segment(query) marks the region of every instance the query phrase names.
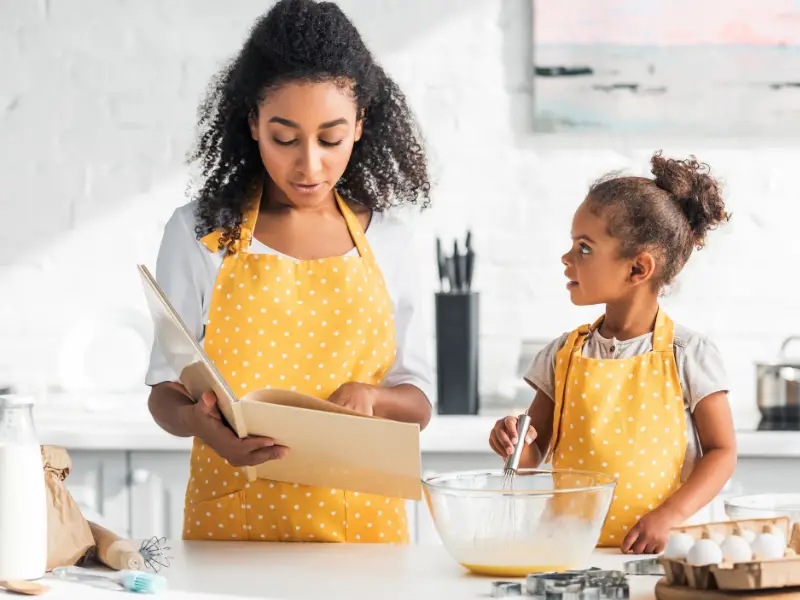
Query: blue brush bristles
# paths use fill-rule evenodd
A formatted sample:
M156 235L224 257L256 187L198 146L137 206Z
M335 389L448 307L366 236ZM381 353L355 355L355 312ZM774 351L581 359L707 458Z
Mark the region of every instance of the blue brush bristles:
M117 580L127 591L145 594L160 594L167 590L167 580L162 576L139 571L121 571Z

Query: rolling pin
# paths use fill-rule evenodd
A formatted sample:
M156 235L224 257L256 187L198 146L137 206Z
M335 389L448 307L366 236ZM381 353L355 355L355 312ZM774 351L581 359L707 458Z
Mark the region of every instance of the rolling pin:
M116 570L143 570L145 561L131 541L122 538L101 526L89 521L89 525L96 544L96 553L97 559L110 568Z

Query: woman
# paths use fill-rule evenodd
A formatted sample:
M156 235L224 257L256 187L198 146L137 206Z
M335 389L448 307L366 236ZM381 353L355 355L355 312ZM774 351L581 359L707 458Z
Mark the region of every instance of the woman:
M296 390L367 414L426 426L431 416L429 377L414 290L415 266L408 256L410 239L405 227L382 211L394 205L430 201L426 158L403 94L368 52L355 27L335 4L300 0L283 0L258 20L237 57L223 70L200 110L200 135L191 159L200 163L204 180L193 202L176 210L165 229L156 269L158 282L234 391L273 387ZM148 406L157 424L174 435L195 437L184 514L183 539L405 543L408 539L403 500L261 480L249 484L239 467L280 459L292 451L267 438L240 439L221 421L213 393L193 404L155 345L147 381L152 388Z

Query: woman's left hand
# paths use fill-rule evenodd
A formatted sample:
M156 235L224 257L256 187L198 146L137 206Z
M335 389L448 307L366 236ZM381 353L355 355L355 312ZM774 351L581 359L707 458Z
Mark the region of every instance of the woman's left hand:
M379 391L376 387L367 384L356 382L348 382L339 387L330 397L328 401L366 415L373 416L375 405L378 399Z

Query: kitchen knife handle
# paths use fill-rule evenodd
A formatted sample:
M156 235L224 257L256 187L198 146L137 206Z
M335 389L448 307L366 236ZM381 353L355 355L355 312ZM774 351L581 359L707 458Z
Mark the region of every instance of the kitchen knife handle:
M449 289L448 293L455 293L457 289L457 278L455 261L454 257L446 257L446 263L447 277L449 284Z

